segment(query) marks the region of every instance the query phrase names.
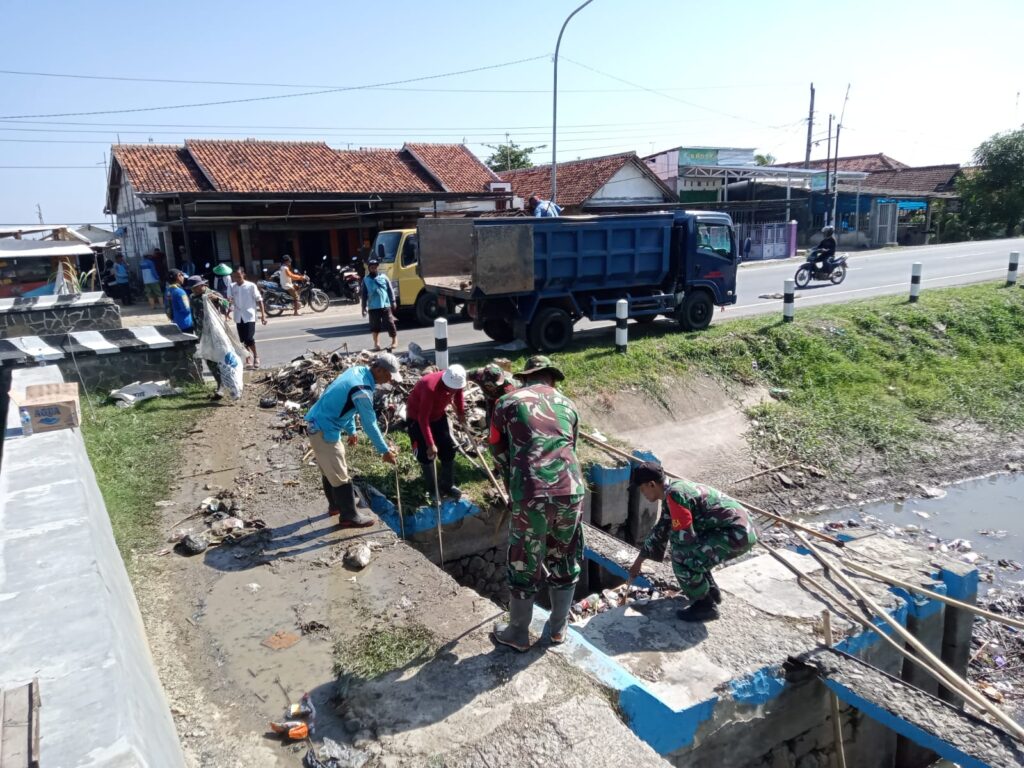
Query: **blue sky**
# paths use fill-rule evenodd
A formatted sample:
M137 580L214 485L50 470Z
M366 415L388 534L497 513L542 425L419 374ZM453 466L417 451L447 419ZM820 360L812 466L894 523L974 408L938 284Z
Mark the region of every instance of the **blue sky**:
M327 140L333 147L398 146L405 140L465 142L482 157L509 134L519 145L548 145L534 154L536 163L551 160L551 60L558 28L579 0L520 3L303 0L289 3L179 0L175 3L38 1L5 4L0 69L26 72L245 83L230 85L141 82L0 74L0 167L0 178L0 223L35 223L38 202L47 223L102 222L105 153L113 141L179 143L187 137ZM678 0L595 0L571 21L563 39L559 75L559 160L633 150L643 154L678 145L749 146L789 161L803 158L810 81L817 87L815 136L824 138L829 113L840 113L850 83L840 154L883 152L912 165L966 161L980 140L1024 122L1018 95L1024 84L1018 37L1024 25L1024 3L1002 0L915 3L722 0L713 3ZM103 114L12 118L17 116L133 109L291 94L328 87L376 84L535 58L520 64L390 87L212 106ZM813 155L825 156L824 142Z

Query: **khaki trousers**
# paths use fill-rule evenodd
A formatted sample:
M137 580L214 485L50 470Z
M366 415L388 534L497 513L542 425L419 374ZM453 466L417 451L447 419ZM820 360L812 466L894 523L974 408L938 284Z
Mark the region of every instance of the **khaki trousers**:
M319 469L333 488L350 483L351 479L348 472L343 438L333 444L324 440L322 433L317 432L310 435L310 444Z

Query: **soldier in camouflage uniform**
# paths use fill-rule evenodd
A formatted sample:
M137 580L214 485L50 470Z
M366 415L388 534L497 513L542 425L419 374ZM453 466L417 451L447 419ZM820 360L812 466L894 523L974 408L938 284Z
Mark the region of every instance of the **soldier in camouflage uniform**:
M579 420L573 401L558 392L554 385L565 377L546 356L531 357L520 375L526 386L502 397L495 405L489 436L492 451L507 475L512 508L508 557L508 571L511 590L510 623L495 628L494 640L522 652L530 647L529 629L532 618L534 599L543 579L547 582L552 608L549 621L549 638L554 645L564 641L574 588L580 574L584 547L581 519L585 488L576 450Z
M518 385L512 375L495 362L486 365L471 372L468 378L479 386L484 396L484 404L486 416L486 428L489 430L495 406L498 400L505 395L514 391Z
M633 469L631 481L648 501L662 501L661 517L647 538L629 572L631 581L639 575L643 561L648 558L663 560L667 547L671 543L671 563L681 590L692 601L688 607L677 612L677 616L684 621L706 621L718 618L717 604L721 603L721 594L711 572L714 566L748 552L758 540L746 508L737 501L712 488L683 480L668 481L661 466L654 462L644 462Z

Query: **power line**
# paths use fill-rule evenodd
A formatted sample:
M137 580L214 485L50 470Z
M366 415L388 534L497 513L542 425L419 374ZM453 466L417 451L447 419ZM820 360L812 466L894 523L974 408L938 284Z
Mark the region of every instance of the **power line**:
M31 169L35 170L42 169L84 169L105 170L101 165L79 165L75 166L45 165L10 165L8 166L0 166L0 169L10 170L17 169Z
M391 86L474 73L512 66L548 58L547 54L496 64L477 67L445 73L422 76L378 83L323 89L290 94L283 94L184 104L109 110L99 110L75 112L0 116L0 120L7 120L29 118L82 116L95 115L132 113L246 103L286 99Z

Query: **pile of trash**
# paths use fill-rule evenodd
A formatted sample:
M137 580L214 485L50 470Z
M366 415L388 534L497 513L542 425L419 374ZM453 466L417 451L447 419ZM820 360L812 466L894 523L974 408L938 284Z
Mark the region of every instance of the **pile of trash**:
M285 739L295 741L305 740L313 734L315 728L316 710L309 694L305 693L298 702L290 705L283 720L270 722L269 727L272 732L281 736Z
M1018 719L1024 714L1024 631L978 616L973 626L972 651L968 668L968 679L987 697L1007 709L1010 714ZM979 606L998 614L1024 621L1024 594L1007 590L992 589L983 597L979 598Z
M679 592L635 585L624 584L613 589L605 589L599 593L594 593L572 605L570 611L570 623L579 624L596 615L616 608L633 605L640 607L644 606L654 600L673 597Z
M177 524L167 541L174 546L174 551L185 556L191 556L200 554L212 546L238 543L255 532L266 528L265 522L259 519L243 520L240 516L241 512L234 491L219 489L215 494L203 499L197 510ZM201 516L202 524L185 525Z
M329 738L324 738L323 742L318 749L310 748L303 760L303 767L308 768L361 768L368 762L370 755L352 746L336 742Z

